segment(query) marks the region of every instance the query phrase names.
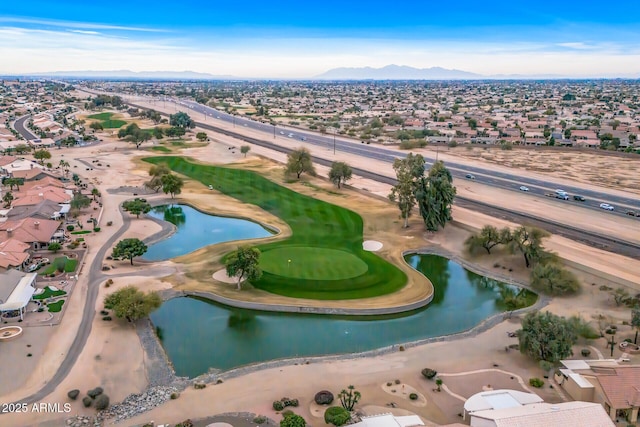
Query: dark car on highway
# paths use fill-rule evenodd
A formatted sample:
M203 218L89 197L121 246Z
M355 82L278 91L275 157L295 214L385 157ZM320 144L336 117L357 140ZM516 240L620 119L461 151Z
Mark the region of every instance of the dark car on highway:
M585 198L583 196L579 195L574 195L573 198L574 200L579 201L585 201Z

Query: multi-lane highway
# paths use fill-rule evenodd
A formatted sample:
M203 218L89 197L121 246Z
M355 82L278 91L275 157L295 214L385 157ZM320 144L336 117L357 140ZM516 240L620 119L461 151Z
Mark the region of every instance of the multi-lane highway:
M600 210L599 203L608 203L614 206L615 210L610 214L625 215L628 210L640 211L640 199L629 196L620 196L583 188L575 185L560 185L550 180L517 176L516 174L492 170L481 167L464 165L448 161L447 166L455 178L466 179L466 175L471 175L476 182L514 191L521 191L519 187L524 186L528 188L527 194L541 196L559 189L566 191L569 195L569 200L554 199L560 204L572 204ZM405 157L406 153L387 148L345 140L332 135L328 136L279 125L272 125L225 113L189 100L165 98L164 102L174 102L178 105L203 115L204 121L221 121L229 123L238 128L246 128L259 131L272 138L281 137L294 139L330 150L343 152L392 163L397 158ZM577 201L573 199L572 195L582 195L586 201ZM430 159L426 159L427 167L434 162ZM195 115L194 120L200 120L199 115ZM140 100L150 100L147 98L139 97Z

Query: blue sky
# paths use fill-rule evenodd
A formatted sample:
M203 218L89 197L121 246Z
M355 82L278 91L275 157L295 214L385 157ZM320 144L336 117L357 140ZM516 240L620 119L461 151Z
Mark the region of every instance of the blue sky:
M640 13L636 2L625 0L614 3L587 1L477 1L435 2L430 0L397 2L333 0L318 2L188 0L170 1L111 0L103 2L80 0L32 0L28 2L3 1L0 7L0 73L21 73L66 70L102 70L129 69L135 71L169 70L174 71L186 70L247 77L311 77L334 67L384 66L392 63L417 67L441 66L486 74L552 74L607 77L640 75Z

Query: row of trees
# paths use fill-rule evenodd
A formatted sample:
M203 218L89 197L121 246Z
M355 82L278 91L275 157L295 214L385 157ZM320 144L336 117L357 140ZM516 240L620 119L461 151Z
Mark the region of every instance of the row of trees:
M404 228L408 227L408 220L416 203L428 231L436 231L452 219L451 208L457 189L453 186L451 174L442 161L435 162L425 177L425 160L420 154L416 155L410 153L404 158L395 160L393 166L396 173L397 184L393 186L391 192L388 197L391 201L396 202L400 211L400 216L404 221Z
M551 295L562 295L576 293L580 287L578 279L569 271L563 268L559 263L558 257L554 254L545 250L542 240L550 235L546 231L533 227L521 226L513 230L506 227L499 230L495 227L490 225L485 225L480 232L472 235L465 242L466 249L472 254L476 254L484 249L490 255L491 250L500 245L505 246L510 253L514 254L518 253L522 254L527 268L533 267L531 272L530 281L532 287L541 292Z
M308 149L304 148L299 148L287 154L287 162L285 168L285 174L290 176L294 175L299 179L303 173L313 176L317 175L312 160L312 156ZM347 163L338 161L339 162L333 162L329 174L329 179L339 188L352 178L353 173L352 169Z
M176 194L180 194L185 182L178 176L172 173L168 166L161 164L151 166L149 173L151 179L143 184L144 186L157 192L161 189L166 194L170 194L173 199Z

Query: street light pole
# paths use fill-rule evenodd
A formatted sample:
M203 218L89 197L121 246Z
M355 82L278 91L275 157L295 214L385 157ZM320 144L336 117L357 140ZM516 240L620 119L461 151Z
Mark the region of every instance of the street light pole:
M334 127L333 142L333 153L335 156L336 152L336 131L337 131Z

